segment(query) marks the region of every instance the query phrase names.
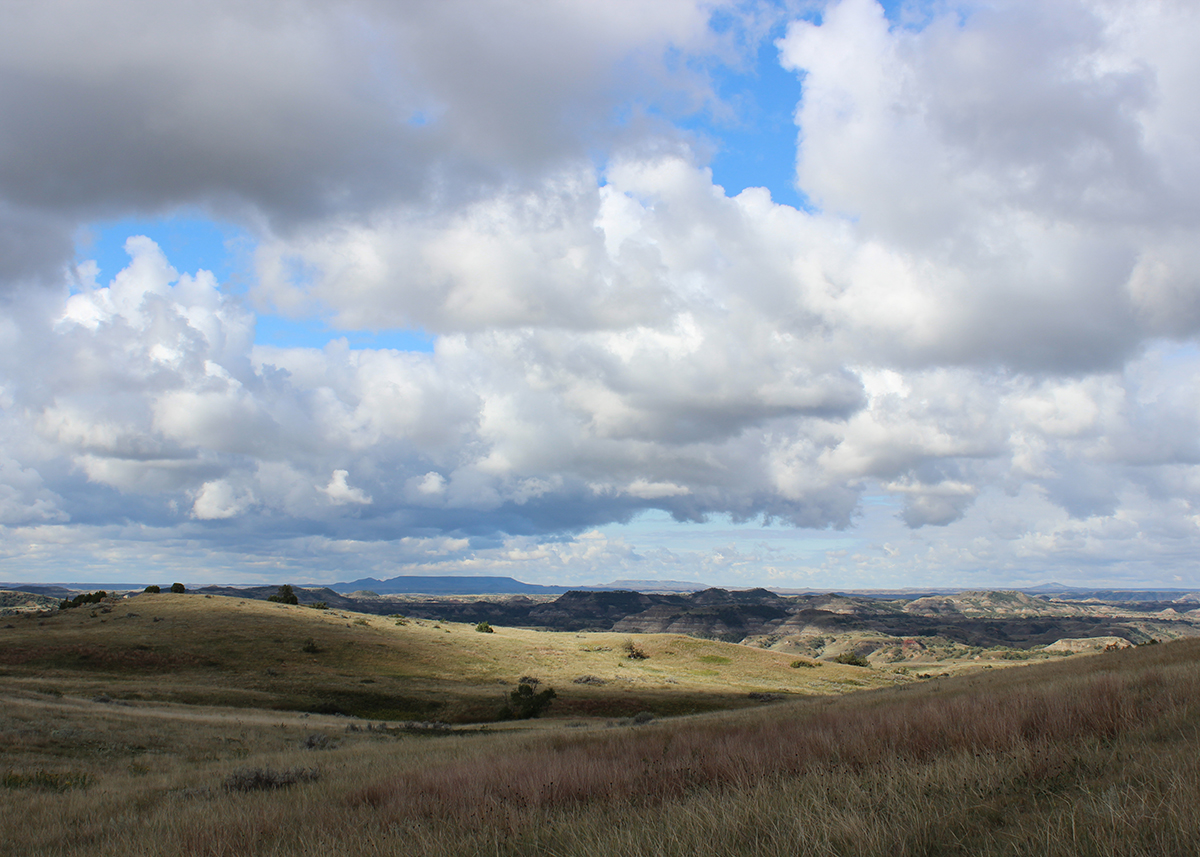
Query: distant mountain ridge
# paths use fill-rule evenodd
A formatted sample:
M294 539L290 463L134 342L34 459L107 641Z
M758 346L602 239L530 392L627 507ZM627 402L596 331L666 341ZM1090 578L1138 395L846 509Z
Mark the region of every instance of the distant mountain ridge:
M710 588L707 584L690 581L662 580L617 580L607 584L568 587L525 583L510 577L494 576L425 576L406 575L384 580L366 578L353 581L331 584L329 588L344 594L362 591L370 591L380 595L520 595L525 594L561 595L571 591L606 591L673 592L685 593L701 591Z
M565 586L526 583L508 576L474 576L403 575L387 579L366 578L306 588L312 593L320 591L330 604L344 596L367 591L383 596L511 596L532 595L557 596L572 592L607 592L620 591L685 595L714 589L707 584L693 581L630 579L620 579L604 584ZM1195 588L1115 589L1093 589L1051 582L1007 590L1054 601L1158 604L1165 607L1171 604L1200 604L1200 590ZM768 592L781 596L824 596L886 600L942 599L944 610L960 600L969 599L994 590L972 590L956 587L861 590L850 588L836 590L773 588ZM0 589L64 598L80 592L104 589L110 592L137 592L145 587L140 583L0 583ZM202 586L204 591L225 594L243 593L250 597L258 597L259 592L275 592L277 584ZM765 589L720 591L768 593ZM189 591L198 588L196 583L187 583ZM302 582L293 586L306 587Z
M569 591L569 587L527 584L510 577L488 576L399 576L385 580L368 578L342 583L331 584L328 588L340 593L347 594L366 590L381 595L411 594L432 595L481 595L502 594L507 595L530 594L560 595Z

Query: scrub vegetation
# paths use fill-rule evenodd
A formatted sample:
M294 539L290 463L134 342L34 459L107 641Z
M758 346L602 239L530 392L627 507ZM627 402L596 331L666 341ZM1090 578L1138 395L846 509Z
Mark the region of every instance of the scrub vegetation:
M638 637L646 659L629 660L623 634L557 635L498 627L487 636L468 626L372 619L289 606L165 594L108 603L109 614L77 610L13 621L0 647L0 838L13 855L425 855L492 854L620 855L1193 854L1200 823L1200 640L1184 640L922 681L876 669L825 662L820 669L796 669L793 655L667 635ZM474 694L490 705L487 718L348 716L284 709L288 682L294 699L307 704L325 695L398 710L441 701L440 711L469 714ZM830 687L778 691L781 681L835 682L851 675L873 678L873 686L836 696ZM432 677L461 663L459 697ZM406 702L391 701L400 673L409 676ZM673 680L688 703L668 704ZM156 628L187 623L163 639Z

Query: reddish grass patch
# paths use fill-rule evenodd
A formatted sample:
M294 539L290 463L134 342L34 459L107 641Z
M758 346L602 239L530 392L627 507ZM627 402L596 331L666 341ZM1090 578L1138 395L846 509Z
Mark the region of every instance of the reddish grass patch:
M1058 683L1050 688L897 702L873 708L846 706L753 724L685 726L679 724L574 740L405 773L368 787L351 796L351 804L373 806L398 816L450 819L461 823L490 822L517 812L594 801L653 803L681 796L694 788L725 785L746 786L772 775L796 775L822 767L861 770L871 766L928 761L939 755L963 751L997 754L1025 748L1046 761L1048 775L1060 763L1061 751L1048 752L1088 738L1110 738L1160 717L1168 710L1198 696L1195 681L1170 686L1152 669L1131 679L1104 675Z

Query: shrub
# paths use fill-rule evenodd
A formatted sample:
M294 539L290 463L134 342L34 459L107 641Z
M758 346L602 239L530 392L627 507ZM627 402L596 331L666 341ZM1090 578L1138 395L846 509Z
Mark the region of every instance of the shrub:
M523 682L509 696L508 704L501 711L501 719L522 719L535 718L547 708L556 696L555 692L551 687L536 693L533 685Z
M639 660L648 659L648 655L638 646L632 638L628 638L623 645L623 648L626 653L626 658L630 659Z
M322 610L327 610L328 606L326 602L322 601L317 601L305 606L307 606L313 609Z
M170 588L170 592L175 593L184 593L187 591L185 586L181 583L177 582L172 584Z
M144 592L148 593L157 594L161 592L161 587L152 583L151 585L146 586Z
M314 654L321 652L314 639L310 637L306 640L302 646L302 652Z
M838 655L834 659L837 663L861 667L869 667L870 663L856 651L851 650Z
M92 593L80 594L69 600L65 599L59 605L59 609L70 609L78 607L84 604L97 604L104 600L107 596L107 591L100 590Z
M487 621L480 621L475 627L475 631L482 633L494 633L494 630Z
M795 669L804 668L814 668L820 666L820 662L816 661L794 660L790 665L790 667Z
M295 594L292 586L288 584L284 584L279 587L277 593L267 598L269 602L281 603L293 605L298 604L298 598Z
M301 767L279 770L268 767L240 769L232 773L225 779L223 786L226 791L243 792L278 789L303 782L310 782L319 779L320 774L318 769Z
M9 789L28 789L41 791L62 792L72 789L79 789L86 788L89 782L89 777L83 773L70 773L40 770L26 773L10 771L0 777L0 786Z

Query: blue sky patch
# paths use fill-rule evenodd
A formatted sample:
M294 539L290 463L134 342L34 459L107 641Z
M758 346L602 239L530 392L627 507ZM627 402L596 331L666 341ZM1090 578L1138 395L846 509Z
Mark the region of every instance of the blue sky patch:
M127 218L90 224L76 233L76 263L94 259L99 267L98 283L106 285L131 261L123 246L130 236L143 235L155 240L177 272L193 274L200 269L211 271L226 288L235 292L244 291L247 283L249 260L254 244L248 233L236 226L200 216L180 215L158 218Z
M341 330L331 327L321 319L290 319L271 314L259 313L256 320L255 344L286 348L322 348L331 341L340 338L345 339L350 349L389 349L414 352L433 353L435 337L420 330L407 330L401 329L374 331L364 330Z

